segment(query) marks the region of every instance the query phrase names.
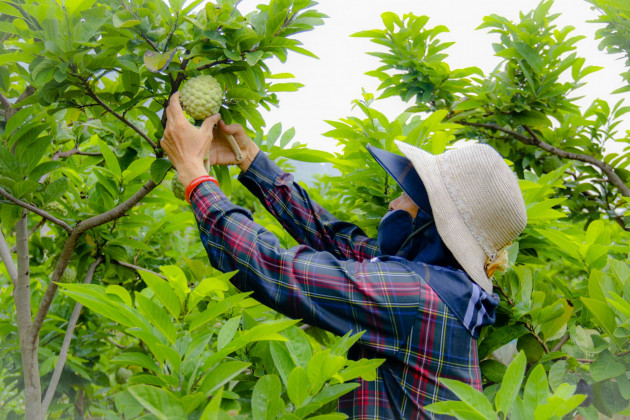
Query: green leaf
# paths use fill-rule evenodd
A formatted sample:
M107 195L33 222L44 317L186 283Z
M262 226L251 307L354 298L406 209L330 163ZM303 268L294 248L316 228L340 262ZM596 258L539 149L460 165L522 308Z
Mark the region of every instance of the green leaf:
M509 414L512 406L521 386L524 376L526 365L526 358L525 353L521 351L514 359L507 368L500 388L495 397L495 403L497 411L505 414L505 415Z
M161 420L183 420L187 419L185 411L176 397L166 390L147 385L135 385L129 387L128 390L131 394L142 406Z
M181 303L171 287L166 281L154 274L141 270L137 271L145 283L154 293L154 294L174 318L179 318L181 307Z
M477 412L466 404L459 401L441 401L428 405L424 407L427 411L438 414L443 414L455 417L460 420L491 420L489 419L482 416Z
M372 381L376 379L377 375L377 369L381 364L385 362L385 359L361 359L351 363L351 365L339 372L339 376L345 381L351 380L360 377L366 381Z
M239 361L228 361L217 366L210 370L205 376L199 387L198 391L210 396L221 387L238 375L245 369L250 366L251 363Z
M462 403L466 404L473 412L486 419L496 419L497 415L494 411L492 405L485 395L471 386L460 381L443 378L439 380L460 399Z
M110 146L108 144L101 140L96 136L94 137L97 143L105 160L107 168L114 173L117 177L121 177L122 173L118 160L112 151Z
M117 393L114 399L116 409L121 413L125 413L125 415L131 418L136 418L143 412L143 408L136 400L127 390Z
M205 311L195 317L191 323L189 329L192 331L201 326L209 322L214 321L215 318L228 310L251 294L251 293L243 293L231 296L219 302L209 305Z
M155 159L151 165L150 169L150 173L153 180L156 184L161 182L164 177L168 171L171 167L171 163L166 159Z
M525 409L527 410L528 414L527 418L531 419L533 416L533 409L537 406L545 403L549 394L549 386L547 380L546 373L543 365L539 363L531 372L524 389L523 400Z
M218 412L219 412L223 394L223 389L221 388L214 396L210 402L206 407L201 415L200 420L218 420Z
M175 344L177 336L177 331L172 320L164 309L142 294L136 292L136 305L141 313L150 321L152 325L164 334L171 344Z
M279 378L275 375L266 375L259 379L254 387L251 400L252 412L252 420L269 420L276 419L277 415L284 407L281 397L282 386Z
M217 349L221 350L223 348L232 340L238 329L240 325L241 319L240 315L227 320L219 332L217 339Z
M113 358L111 362L119 364L126 366L131 365L135 365L152 371L156 373L160 373L160 369L153 359L149 356L143 353L133 352L126 353L120 354Z
M605 350L599 354L596 360L592 364L590 370L591 376L595 381L599 382L616 377L625 373L626 369L624 363L611 354L610 350Z
M24 107L12 116L6 123L5 132L9 134L13 133L17 128L21 127L24 122L33 114L34 108L32 107Z
M204 394L198 392L192 394L186 395L180 398L181 404L185 410L187 415L189 415L193 412L202 404L208 400Z
M581 300L591 313L599 326L614 340L615 338L613 333L616 327L615 315L612 309L605 303L592 298L581 297Z
M305 369L301 366L297 366L290 372L287 382L287 393L290 399L296 407L300 407L308 395L309 383L308 376Z
M514 46L519 55L528 63L535 72L540 73L542 70L542 66L543 62L541 57L539 53L534 49L528 45L523 42L518 41L514 43Z
M274 362L275 367L278 371L283 382L288 388L288 378L290 374L295 368L295 364L292 359L287 349L285 344L281 342L272 341L270 344L270 352Z
M158 53L151 50L146 50L143 56L143 61L147 69L152 72L159 72L165 69L169 65L178 49L174 48L170 50L163 53ZM120 26L124 27L123 25Z
M145 328L149 323L133 308L128 307L113 300L108 298L105 294L105 288L99 285L79 284L70 284L67 283L58 285L62 292L81 304L99 314L120 324L131 328L135 327L140 328Z
M628 406L628 401L623 398L621 394L617 382L606 381L604 382L600 382L593 384L593 404L601 413L609 417L613 417L614 414L622 410Z
M123 178L126 183L128 183L139 176L143 175L150 171L151 166L154 160L153 158L147 157L145 158L137 159L132 162L122 173Z
M496 383L500 383L503 379L506 370L506 366L502 363L498 361L492 359L488 359L481 362L480 365L481 371L484 377L485 377L490 381Z
M300 366L306 368L312 356L312 348L308 339L304 331L296 327L291 327L284 331L283 334L288 340L285 344L296 366Z

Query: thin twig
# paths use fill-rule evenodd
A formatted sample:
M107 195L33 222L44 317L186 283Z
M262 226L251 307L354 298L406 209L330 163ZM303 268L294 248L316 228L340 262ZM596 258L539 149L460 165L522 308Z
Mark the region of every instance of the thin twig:
M66 232L71 233L72 229L67 223L53 216L47 212L32 205L22 201L14 197L7 192L2 188L0 188L0 195L17 205L24 208L29 210L38 215L58 225L63 228Z
M89 156L102 156L102 154L98 152L88 152L80 151L79 149L75 148L64 152L60 151L56 152L51 160L56 160L66 158L74 155Z
M151 180L143 185L140 190L127 200L114 208L104 213L92 217L84 221L80 221L73 229L66 242L59 258L51 279L43 296L38 310L33 322L30 338L34 343L37 340L41 327L53 301L55 295L58 288L56 282L58 282L66 268L73 254L81 235L88 230L109 222L122 216L140 201L158 185Z
M92 89L89 84L87 79L79 77L83 84L86 89L86 93L102 107L108 112L138 133L144 139L150 144L153 149L157 148L156 144L141 130L137 127L130 121L115 111L100 99Z
M545 352L545 353L549 353L550 351L546 344L536 333L534 327L525 322L523 322L524 325L541 345ZM515 306L514 302L500 286L496 285L495 286L506 300L510 306L514 307Z
M12 105L10 101L1 93L0 94L0 102L5 110L6 113L9 113L10 110Z
M566 342L570 339L570 336L567 332L562 338L552 349L552 352L559 351Z
M17 280L17 269L15 264L12 258L11 253L1 228L0 229L0 258L5 264L8 273L10 278L14 285L16 284Z
M552 154L565 159L581 161L595 166L605 173L608 178L609 182L618 188L623 196L630 197L630 189L615 172L613 167L591 156L587 155L564 151L541 140L529 126L523 124L523 127L531 137L528 137L522 134L495 124L481 123L474 123L463 121L457 121L456 123L461 125L488 129L502 132L510 136L518 141L527 145L531 145L536 146Z
M70 345L75 328L82 310L83 305L78 302L75 305L67 326L64 338L54 370L49 384L46 391L42 404L42 413L46 413L57 388L61 374L67 360ZM97 266L102 262L102 258L98 257L88 268L84 282L86 284L90 284L93 278Z
M159 277L165 280L169 280L168 279L167 277L163 275L139 266L128 263L121 261L112 259L110 262L121 266L122 267L128 268L137 271L142 271L150 273Z

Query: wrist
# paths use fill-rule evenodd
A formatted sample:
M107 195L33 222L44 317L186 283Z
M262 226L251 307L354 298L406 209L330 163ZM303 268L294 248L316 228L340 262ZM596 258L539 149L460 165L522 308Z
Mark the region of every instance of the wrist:
M178 177L180 181L184 187L188 186L193 180L202 176L208 175L207 171L203 165L199 166L198 165L194 166L187 165L181 167L177 169Z
M249 167L257 155L260 149L254 142L250 140L247 152L242 162L238 164L238 166L242 173L246 172Z

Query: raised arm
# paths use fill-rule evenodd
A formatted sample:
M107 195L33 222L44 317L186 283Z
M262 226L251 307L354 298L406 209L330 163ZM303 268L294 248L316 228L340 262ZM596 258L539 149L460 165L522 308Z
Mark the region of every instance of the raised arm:
M304 245L299 245L290 249L283 249L274 235L253 221L248 211L231 203L213 182L205 182L194 189L191 198L201 237L211 263L217 269L224 272L239 270L232 281L241 291L254 291L253 297L260 302L290 317L301 319L308 323L342 335L350 331L366 331L360 341L378 351L386 353L400 347L406 338L418 312L422 278L406 266L395 262L342 260L327 252L319 251Z
M318 251L327 251L342 259L352 259L360 261L370 259L380 253L375 239L370 238L356 225L340 221L309 197L308 193L294 180L292 175L283 171L262 152L258 149L239 124L226 125L221 121L219 125L220 131L214 135L220 140L226 134L232 134L242 146L241 150L247 150L245 160L239 165L241 172L239 179L260 201L264 206L282 225L298 243L308 246Z

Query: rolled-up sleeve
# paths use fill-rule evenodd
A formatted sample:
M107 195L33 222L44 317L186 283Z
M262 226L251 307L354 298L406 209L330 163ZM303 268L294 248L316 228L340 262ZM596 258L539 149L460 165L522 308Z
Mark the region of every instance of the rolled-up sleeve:
M351 223L340 221L309 197L308 193L296 182L291 174L283 171L262 152L259 152L247 171L240 175L239 179L261 202L270 213L276 218L298 243L307 245L316 250L330 252L339 258L359 260L370 259L378 255L379 249L375 239L369 237L357 226Z
M321 250L325 245L321 242L318 249L308 245L301 245L288 249L282 248L274 235L253 221L249 211L231 203L219 188L211 182L204 182L194 189L190 197L202 240L212 266L223 272L238 270L231 282L242 291L252 291L254 299L290 317L299 319L337 334L366 331L359 341L384 354L394 354L407 337L418 312L420 276L405 265L391 261L341 258L333 253Z

